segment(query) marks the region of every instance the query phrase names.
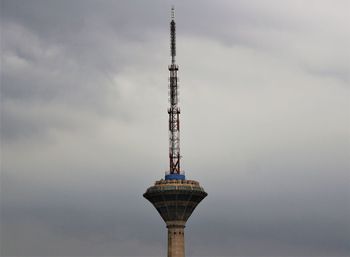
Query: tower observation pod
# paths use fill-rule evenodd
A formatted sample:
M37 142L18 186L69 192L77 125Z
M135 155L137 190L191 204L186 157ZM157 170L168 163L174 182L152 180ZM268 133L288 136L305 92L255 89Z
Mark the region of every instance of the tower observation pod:
M168 257L185 257L184 234L184 229L187 221L196 207L207 195L207 194L197 181L191 180L186 180L184 173L180 170L180 161L181 157L180 152L180 109L178 106L178 79L177 74L178 70L178 66L175 61L176 51L176 26L175 21L174 8L171 9L170 37L171 63L168 68L170 73L169 80L169 101L170 105L168 109L169 121L169 171L165 173L165 178L155 182L155 184L147 189L143 196L152 203L166 224L168 231Z

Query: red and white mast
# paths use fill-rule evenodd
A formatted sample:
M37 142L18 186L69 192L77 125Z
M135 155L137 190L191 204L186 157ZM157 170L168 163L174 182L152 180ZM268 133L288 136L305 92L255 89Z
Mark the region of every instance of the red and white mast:
M176 29L174 8L173 6L171 10L170 35L171 61L171 63L168 67L170 73L169 80L169 85L170 107L168 108L169 120L169 174L180 174L180 122L179 118L180 110L178 106L178 79L177 74L178 70L178 66L175 62L176 50Z

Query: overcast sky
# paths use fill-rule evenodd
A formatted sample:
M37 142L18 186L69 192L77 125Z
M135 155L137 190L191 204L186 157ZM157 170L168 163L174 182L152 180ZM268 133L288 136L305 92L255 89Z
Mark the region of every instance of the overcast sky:
M163 176L168 166L167 101L168 65L170 61L169 38L169 20L171 4L175 4L177 28L177 61L179 65L181 120L181 140L182 166L188 179L199 180L209 195L197 208L186 227L186 256L350 256L350 1L330 0L307 1L297 0L172 1L22 0L1 0L1 256L166 256L166 227L153 206L142 197L145 190Z

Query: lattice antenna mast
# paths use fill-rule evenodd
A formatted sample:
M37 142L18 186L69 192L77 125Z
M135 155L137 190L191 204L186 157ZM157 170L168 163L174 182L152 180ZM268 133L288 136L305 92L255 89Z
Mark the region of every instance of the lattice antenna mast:
M175 62L176 50L176 34L175 13L174 6L171 10L170 35L171 61L171 63L168 67L170 74L169 81L169 85L170 107L168 108L169 120L169 162L170 160L169 173L172 174L180 174L180 122L179 118L180 110L178 106L178 77L177 79L178 66Z

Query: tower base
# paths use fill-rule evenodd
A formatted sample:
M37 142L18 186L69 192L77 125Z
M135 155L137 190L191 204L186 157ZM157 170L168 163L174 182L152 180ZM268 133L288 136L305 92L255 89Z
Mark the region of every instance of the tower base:
M173 222L167 222L168 234L168 257L184 257L185 255L184 237L184 233L185 223L183 222L179 222L175 221Z

